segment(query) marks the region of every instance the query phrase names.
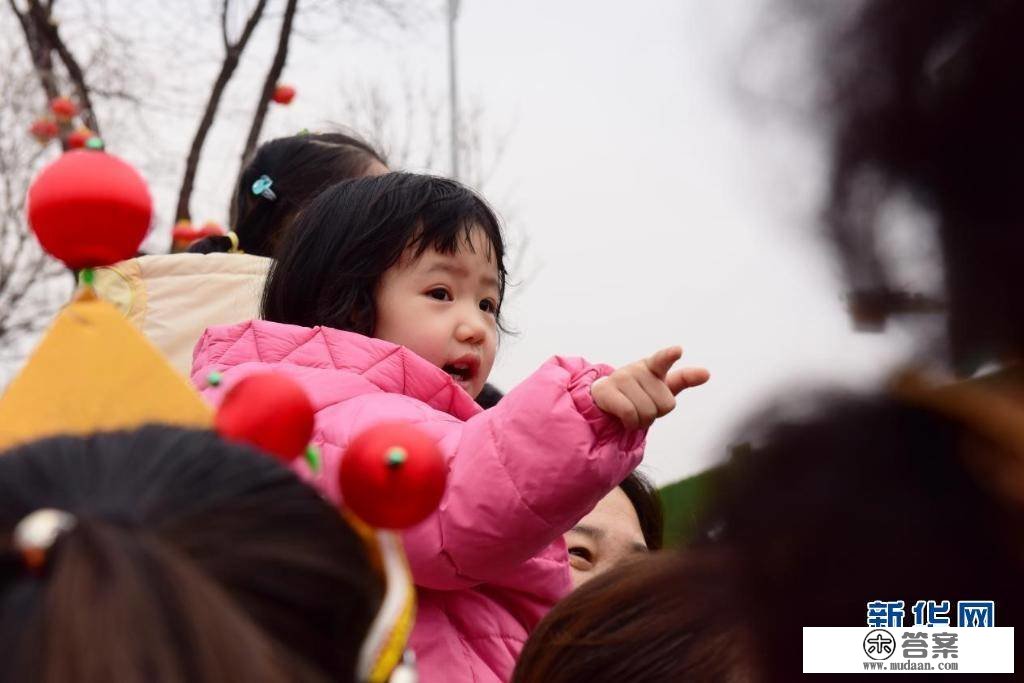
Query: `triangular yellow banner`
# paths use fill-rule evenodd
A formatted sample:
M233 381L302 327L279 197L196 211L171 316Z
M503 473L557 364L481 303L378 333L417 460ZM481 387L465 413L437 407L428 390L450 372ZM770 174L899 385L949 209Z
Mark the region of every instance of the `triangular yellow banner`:
M212 411L183 377L173 369L154 346L111 304L97 298L90 288L84 288L76 299L59 314L25 366L0 399L0 448L54 434L82 434L98 431L133 428L150 422L205 428L212 424Z

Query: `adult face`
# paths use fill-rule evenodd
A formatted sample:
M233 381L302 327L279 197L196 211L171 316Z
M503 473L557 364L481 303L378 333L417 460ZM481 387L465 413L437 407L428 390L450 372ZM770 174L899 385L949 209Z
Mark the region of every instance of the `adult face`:
M564 535L569 554L571 576L574 587L578 587L592 578L620 564L648 551L637 514L630 500L620 488L615 488L600 501L597 506L574 527Z

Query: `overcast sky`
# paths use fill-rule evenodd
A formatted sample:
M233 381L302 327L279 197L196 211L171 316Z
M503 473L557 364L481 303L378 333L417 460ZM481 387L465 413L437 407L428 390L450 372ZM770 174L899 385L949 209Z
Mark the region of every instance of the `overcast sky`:
M824 166L811 132L799 123L756 113L735 88L737 69L760 73L757 4L748 0L644 0L635 2L462 0L458 26L459 79L464 100L482 107L485 135L506 136L505 152L484 190L506 220L514 246L526 243L508 296L506 314L518 334L504 340L491 381L508 390L552 355L577 355L615 365L630 362L672 343L684 345L684 361L708 367L712 382L681 397L677 411L656 423L650 434L645 467L662 484L705 468L723 457L737 426L758 406L824 380L864 386L881 376L909 347L902 334L859 335L852 332L839 299L840 289L826 251L814 240L814 219ZM346 89L375 82L392 89L411 77L432 83L440 98L446 85L445 23L440 12L405 30L296 42L284 77L299 93L293 106L273 109L264 132L270 137L341 120ZM148 117L160 135L109 132L110 142L151 177L160 212L171 214L184 150L216 64L183 50L162 78L175 82L182 99ZM229 91L228 116L215 130L199 176L195 217L225 219L227 198L237 167L245 113L272 52L276 25L257 34L254 63L242 69ZM181 43L216 45L216 33L197 31ZM151 237L150 246L167 242L166 224ZM161 19L152 20L147 30L159 32ZM154 148L166 150L166 158L154 159Z

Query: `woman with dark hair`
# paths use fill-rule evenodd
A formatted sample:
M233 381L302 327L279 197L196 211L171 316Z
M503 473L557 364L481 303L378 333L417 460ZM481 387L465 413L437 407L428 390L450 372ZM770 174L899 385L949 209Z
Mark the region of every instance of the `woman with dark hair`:
M608 570L632 559L662 548L664 517L661 501L657 491L646 477L635 470L619 485L600 500L594 508L564 535L569 555L573 585L577 587Z
M0 456L0 676L1 681L151 682L354 681L358 654L384 590L359 537L317 493L273 459L243 446L227 443L211 432L152 426L133 431L44 439L13 448Z
M206 327L237 322L255 317L273 253L300 210L323 189L345 179L378 175L388 171L384 157L355 135L339 133L308 133L279 138L261 144L241 173L232 204L232 230L225 236L207 237L189 247L190 254L151 255L130 259L96 271L95 284L100 296L116 304L182 374L188 374L194 345Z
M347 179L380 175L388 172L387 163L382 154L356 135L332 132L328 133L303 133L266 142L259 146L242 171L236 188L231 210L232 231L236 237L207 237L191 245L187 251L198 253L237 251L259 256L272 257L278 244L302 208L319 193L331 185Z

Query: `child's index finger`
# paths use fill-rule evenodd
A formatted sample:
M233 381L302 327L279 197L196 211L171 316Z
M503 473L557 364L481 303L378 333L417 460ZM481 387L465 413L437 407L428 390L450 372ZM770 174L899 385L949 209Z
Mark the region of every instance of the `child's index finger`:
M685 389L699 386L707 382L710 378L710 374L705 368L699 367L685 367L674 371L666 377L664 381L673 395L677 395Z
M683 350L680 346L673 346L659 350L652 355L644 359L645 366L659 379L664 379L672 365L681 358Z

